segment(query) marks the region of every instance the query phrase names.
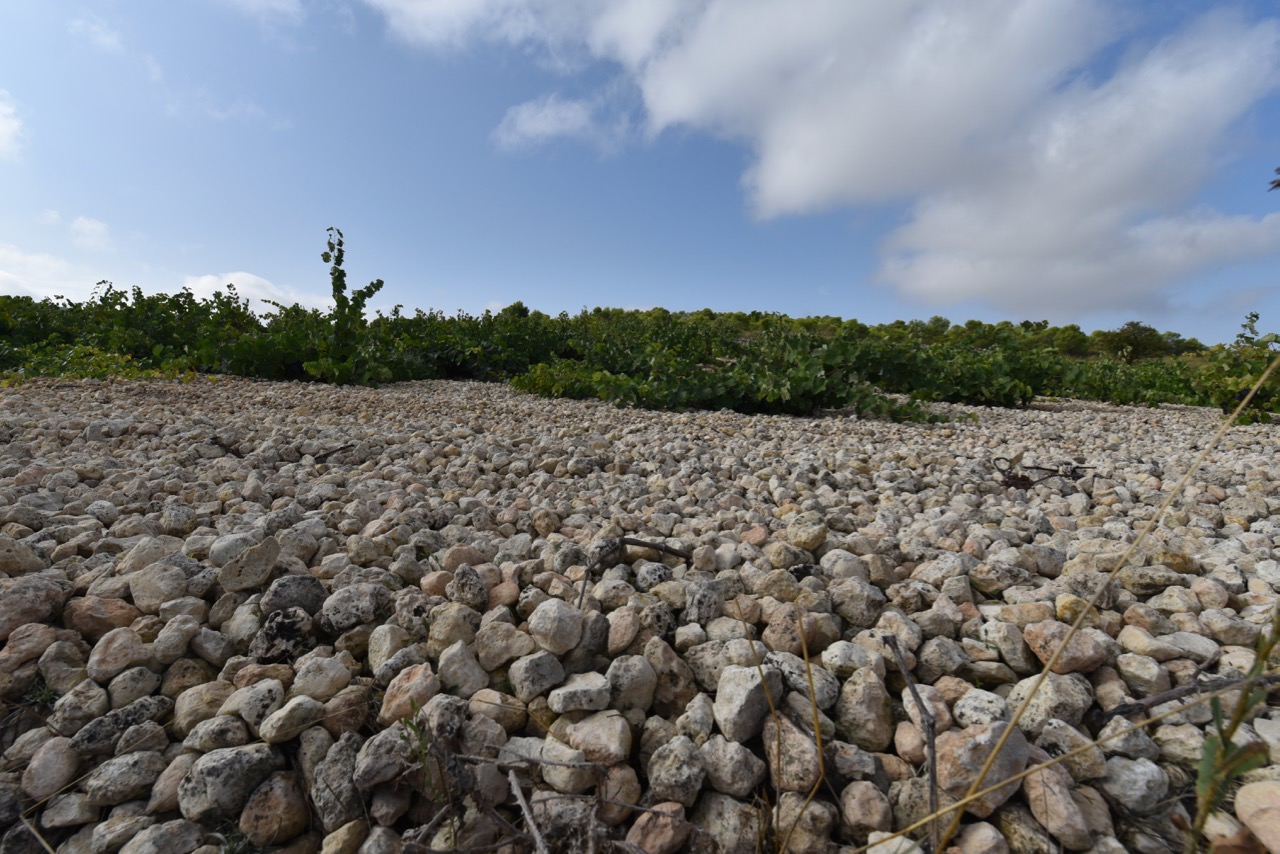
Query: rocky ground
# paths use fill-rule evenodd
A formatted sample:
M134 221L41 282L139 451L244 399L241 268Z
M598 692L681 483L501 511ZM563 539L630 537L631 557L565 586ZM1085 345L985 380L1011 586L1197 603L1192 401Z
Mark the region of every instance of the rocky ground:
M0 851L106 852L544 850L849 851L877 841L876 852L914 850L883 838L929 812L925 717L935 720L939 800L959 798L1088 598L1102 596L996 757L993 782L1074 750L1074 755L970 802L953 845L961 851L1177 851L1210 711L1195 695L1160 702L1170 688L1247 672L1280 590L1280 467L1275 427L1233 427L1115 580L1106 576L1221 423L1217 413L1192 408L1133 409L1059 401L1020 412L949 407L950 424L900 425L837 415L810 419L625 411L594 403L540 400L496 385L428 382L371 390L227 380L194 384L42 381L0 391L0 749ZM1253 845L1246 824L1273 847L1277 765L1266 764L1209 824L1213 835ZM1280 714L1263 705L1239 733L1280 759ZM1120 735L1147 713L1161 720Z

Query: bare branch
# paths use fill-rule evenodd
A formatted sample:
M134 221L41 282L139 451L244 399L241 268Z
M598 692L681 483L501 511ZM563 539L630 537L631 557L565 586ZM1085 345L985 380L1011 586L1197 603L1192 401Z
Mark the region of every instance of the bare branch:
M550 854L550 853L533 817L531 810L520 786L514 770L509 770L508 777L511 789L520 807L530 834L532 837L537 854Z

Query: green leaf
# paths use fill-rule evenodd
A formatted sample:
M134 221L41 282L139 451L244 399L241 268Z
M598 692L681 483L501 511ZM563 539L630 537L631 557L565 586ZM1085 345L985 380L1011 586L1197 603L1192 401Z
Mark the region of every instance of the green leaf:
M1268 761L1269 755L1267 747L1264 743L1251 741L1239 746L1235 746L1229 751L1227 760L1219 772L1226 780L1234 779L1249 771L1263 766Z
M1217 735L1208 735L1203 745L1198 766L1196 785L1197 798L1202 800L1208 796L1211 788L1216 782L1216 769L1218 765L1221 741Z

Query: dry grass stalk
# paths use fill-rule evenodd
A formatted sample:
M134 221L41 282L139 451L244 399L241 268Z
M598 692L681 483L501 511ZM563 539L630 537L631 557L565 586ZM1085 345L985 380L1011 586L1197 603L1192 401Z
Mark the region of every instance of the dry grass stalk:
M1136 732L1143 731L1149 726L1181 713L1190 708L1210 703L1213 699L1234 691L1250 680L1240 679L1219 687L1187 701L1183 704L1142 720L1062 754L1053 757L1045 762L1029 766L1020 772L977 790L969 792L945 808L939 809L909 825L880 840L877 845L912 833L925 828L938 819L954 813L962 816L965 805L1001 789L1010 783L1019 781L1035 773L1086 753L1104 743L1122 738ZM866 845L853 850L853 854L861 854L873 846Z
M1236 418L1248 405L1258 391L1280 364L1280 355L1277 355L1228 418L1224 421L1145 526L1107 575L1107 584L1112 582L1152 532L1204 462L1226 433L1236 422ZM1082 608L1067 633L1037 676L1030 692L1017 709L1008 726L998 740L965 796L971 795L980 787L1011 734L1022 718L1041 687L1047 675L1057 663L1063 653L1083 625L1090 612L1096 608L1107 587L1104 583L1094 594L1087 608ZM941 839L943 848L958 830L961 813L956 812Z

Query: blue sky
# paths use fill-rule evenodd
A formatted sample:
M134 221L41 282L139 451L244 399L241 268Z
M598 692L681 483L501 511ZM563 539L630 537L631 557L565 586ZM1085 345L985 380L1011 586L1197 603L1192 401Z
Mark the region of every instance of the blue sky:
M0 292L84 299L100 278L153 291L206 293L231 281L245 295L324 306L329 285L320 254L330 224L345 230L351 282L386 281L372 305L477 312L519 300L550 313L599 305L831 314L875 323L941 314L955 320L1041 319L1107 329L1134 318L1207 341L1230 341L1247 311L1261 311L1263 329L1280 329L1280 193L1265 192L1280 157L1280 8L1273 3L1107 2L1095 0L428 0L48 0L7 4L0 16Z

